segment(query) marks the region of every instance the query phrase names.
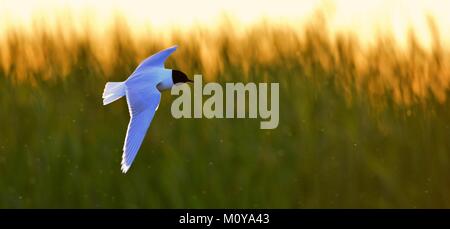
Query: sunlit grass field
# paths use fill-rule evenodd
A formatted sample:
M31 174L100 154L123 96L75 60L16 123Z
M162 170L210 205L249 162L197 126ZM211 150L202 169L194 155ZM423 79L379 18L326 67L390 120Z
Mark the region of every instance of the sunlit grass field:
M187 31L174 30L164 36L150 29L147 36L134 36L128 31L126 22L119 20L107 33L108 39L91 36L89 25L81 32L65 27L50 30L37 25L32 32L9 30L0 40L0 208L424 208L450 208L450 107L448 86L450 81L450 53L441 43L439 32L429 20L433 42L432 49L423 49L411 31L408 49L400 49L388 35L380 36L375 46L363 47L352 33L329 34L326 20L318 17L303 27L273 25L265 20L242 32L236 32L232 21L224 20L215 30L199 26ZM202 73L204 82L274 82L280 84L280 120L278 128L271 130L259 130L260 119L173 119L170 113L171 101L175 98L167 92L163 94L161 104L132 168L125 176L120 170L121 151L129 118L126 102L122 99L108 106L102 106L101 96L106 81L124 81L144 57L177 43L180 48L166 61L166 67L182 70L190 75Z

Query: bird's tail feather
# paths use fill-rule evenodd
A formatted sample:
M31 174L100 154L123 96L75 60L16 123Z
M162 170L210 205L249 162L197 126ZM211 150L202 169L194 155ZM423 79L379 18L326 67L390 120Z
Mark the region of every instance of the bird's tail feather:
M119 99L123 96L125 95L125 87L126 87L124 82L110 82L106 83L104 91L102 96L103 100L103 105L106 105L115 101Z

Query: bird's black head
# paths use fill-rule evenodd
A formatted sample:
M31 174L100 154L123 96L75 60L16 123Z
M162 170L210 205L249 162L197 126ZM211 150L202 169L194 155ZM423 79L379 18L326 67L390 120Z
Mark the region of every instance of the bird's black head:
M188 78L183 72L176 70L172 70L172 76L173 84L181 83L192 82L194 82Z

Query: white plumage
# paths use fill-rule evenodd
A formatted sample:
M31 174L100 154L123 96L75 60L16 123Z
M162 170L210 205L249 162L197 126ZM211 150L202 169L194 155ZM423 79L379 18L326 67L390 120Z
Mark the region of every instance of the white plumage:
M164 63L168 56L176 50L177 46L172 47L157 53L144 60L129 77L125 82L108 82L105 86L103 94L103 104L106 105L119 99L123 96L126 96L128 106L130 114L130 120L127 131L124 144L122 157L121 168L122 172L126 174L137 154L156 111L159 105L161 95L160 90L170 89L173 85L172 78L172 69L164 69Z

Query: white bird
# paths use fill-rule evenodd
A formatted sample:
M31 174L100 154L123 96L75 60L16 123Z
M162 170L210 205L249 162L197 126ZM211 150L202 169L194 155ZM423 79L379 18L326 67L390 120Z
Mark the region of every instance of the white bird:
M124 144L121 165L122 172L126 173L129 169L141 145L155 113L158 108L161 96L161 91L171 89L173 85L178 83L193 82L182 72L177 70L167 69L164 67L164 63L168 56L176 50L177 46L173 46L155 54L142 61L132 74L124 82L110 82L106 83L102 98L104 106L119 99L125 95L127 100L128 107L130 114L130 120L127 131Z

